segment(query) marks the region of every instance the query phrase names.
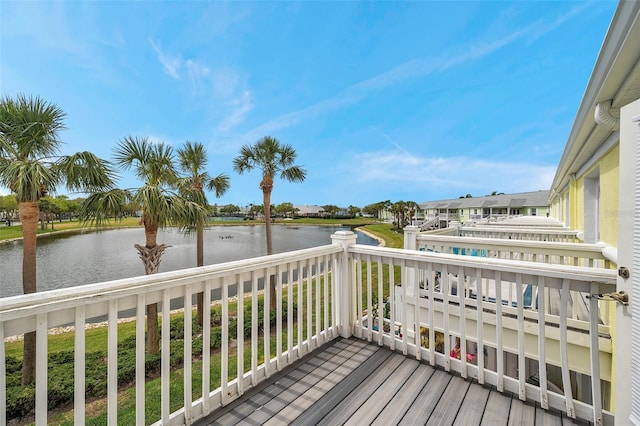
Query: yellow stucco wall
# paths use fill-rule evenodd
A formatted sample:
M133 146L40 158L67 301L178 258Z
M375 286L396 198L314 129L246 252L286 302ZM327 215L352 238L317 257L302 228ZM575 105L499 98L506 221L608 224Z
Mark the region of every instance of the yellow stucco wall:
M619 143L614 148L606 154L600 162L600 240L611 246L618 247L618 220L619 198Z
M584 192L585 184L585 176L592 176L596 170L600 183L600 240L610 246L618 247L618 207L619 193L618 189L619 177L620 149L617 144L588 170L569 184L569 221L568 226L572 229L584 231L585 227L585 196ZM556 197L553 203L553 211L556 218L564 222L562 203L567 193L564 193L560 196Z

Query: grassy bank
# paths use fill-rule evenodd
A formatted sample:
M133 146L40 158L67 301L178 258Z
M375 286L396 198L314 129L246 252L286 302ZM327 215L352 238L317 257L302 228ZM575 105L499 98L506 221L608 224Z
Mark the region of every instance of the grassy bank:
M38 226L37 233L39 235L81 230L85 229L89 230L110 229L114 228L137 227L139 226L139 218L132 217L119 220L109 220L99 226L92 225L76 221L71 221L53 222L53 230L52 227L52 223L48 223L46 229L42 230L40 226ZM21 225L4 226L0 221L0 242L4 241L22 238L22 230Z
M279 219L274 220L273 224L294 225L335 226L343 225L363 227L371 233L384 239L387 247L402 247L402 234L394 230L392 224L382 224L371 218L337 219L303 218L289 220ZM53 222L53 229L51 229L51 223L47 225L47 229L43 230L38 226L38 235L81 230L83 229L90 230L106 229L130 227L143 227L139 223L139 218L132 217L121 220L110 220L98 227L77 221ZM22 238L22 231L20 225L4 226L0 224L0 242ZM209 222L209 226L229 226L261 224L264 221L252 220L227 221L217 220Z

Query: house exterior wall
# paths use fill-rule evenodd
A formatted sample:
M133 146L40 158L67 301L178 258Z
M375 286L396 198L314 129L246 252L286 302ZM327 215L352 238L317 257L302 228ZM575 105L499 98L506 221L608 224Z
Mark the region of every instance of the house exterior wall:
M619 143L603 157L599 164L600 178L600 195L601 199L600 208L600 240L610 246L618 247L618 213L617 215L619 200L619 167L620 149Z
M587 170L571 182L568 189L553 199L550 208L550 214L573 229L584 231L586 226L585 193L585 179L597 175L599 179L600 190L599 209L599 227L600 235L598 240L603 242L610 246L617 247L618 241L618 219L617 208L619 201L619 167L620 149L618 143ZM569 215L566 211L565 205L569 205ZM565 223L568 215L570 224Z

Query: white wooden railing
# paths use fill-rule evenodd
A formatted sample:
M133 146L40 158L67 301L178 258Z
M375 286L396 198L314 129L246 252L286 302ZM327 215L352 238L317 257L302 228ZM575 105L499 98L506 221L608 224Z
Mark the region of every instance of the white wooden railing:
M612 265L608 258L603 253L606 245L600 244L553 242L534 240L521 240L474 237L463 237L429 234L416 234L417 249L442 253L457 254L484 257L541 262L545 263L578 266L596 267L609 269Z
M615 272L610 270L532 263L490 259L353 245L347 249L352 261L356 292L352 305L352 315L355 319L354 335L384 345L444 369L518 395L520 399L539 402L544 409L555 408L575 417L601 424L613 424L613 415L603 409L603 397L600 380L591 380L589 395L578 400L572 392L576 384L571 381L572 374L577 373L611 382L611 339L599 331L598 300L590 299L590 316L588 321L571 320L568 314L569 294L574 291L596 294L615 290ZM544 294L547 289L559 290L561 308L558 315L546 314L545 298L540 298L538 311L526 309L522 298L524 285L534 285L538 294ZM493 302L484 296L483 286L477 284L486 280L500 300L503 282L513 282L517 289L517 303L511 306ZM452 293L450 277L456 275L476 282L478 291L475 297L461 291ZM397 268L401 271L400 295L396 296L397 280L391 272L387 285L378 277ZM491 350L497 363L492 366L485 364L485 356L468 357L473 346L479 355ZM547 373L552 366L560 370L560 390L552 385ZM441 350L423 341L435 342L437 333L445 340ZM530 384L532 362L538 365L536 374L538 385ZM389 311L385 320L389 327L380 326L385 310ZM433 284L439 271L441 279L438 288ZM455 345L459 346L460 358L454 358ZM420 289L421 280L427 285Z
M0 299L0 342L32 331L36 332L37 348L35 394L35 425L47 425L48 363L48 333L52 328L70 324L75 326L75 375L74 424L85 424L85 382L86 352L97 348L86 348L85 326L94 319L106 317L108 370L107 388L108 424L118 424L118 317L131 315L136 322L136 370L135 379L136 401L136 424L145 425L150 420L162 425L187 424L236 398L246 390L320 345L336 337L335 291L330 288L333 269L340 266L340 245L328 245L322 247L228 263L21 296ZM211 332L210 310L205 309L202 333L202 397L192 397L192 384L195 380L191 362L185 362L183 368L184 406L176 411L170 411L170 310L179 307L190 313L193 309L192 296L204 291L205 305L211 305L213 293L221 307L222 344L220 350L220 387L210 390L212 379L210 340ZM161 399L161 419L145 419L145 305L158 302L161 307L161 393L152 397ZM269 326L269 291L261 291L262 284L274 274L276 278L277 294L275 330L275 353L270 353L271 332ZM0 424L7 424L6 397L5 344L0 347ZM192 360L193 324L192 315L184 315L184 360ZM251 305L251 334L245 338L244 325L244 305ZM229 376L229 356L235 354L237 375ZM237 328L229 328L231 310L236 312ZM250 352L251 369L244 371L245 351ZM263 318L258 317L259 305L267 307ZM245 298L230 297L238 292L245 293ZM283 299L288 300L287 311L283 312ZM298 308L294 319L293 304ZM233 349L230 339L237 343ZM264 332L257 332L259 324Z
M572 394L571 374L578 373L610 382L612 343L598 317L597 300L591 299L591 313L587 321L571 319L566 308L570 291L598 294L613 291L616 283L613 271L535 263L516 265L510 261L357 245L355 234L343 230L333 235L331 245L253 259L15 297L0 299L0 342L35 330L37 337L35 424L47 425L47 370L48 334L53 326L75 325L75 379L74 422L81 425L85 420L85 384L86 350L86 323L105 317L108 337L107 423L118 423L118 316L132 316L136 326L135 423L188 424L237 398L250 388L336 336L364 338L478 381L518 394L520 398L539 402L543 408L556 408L573 417L608 423L613 415L602 408L601 380L592 380L589 402ZM170 310L179 307L191 313L194 294L205 293L205 305L220 303L221 311L220 386L211 390L212 368L210 310L204 309L202 372L186 361L182 370L184 403L180 409L170 409ZM160 302L161 320L160 394L152 397L161 399L161 413L158 419L145 418L145 305ZM534 285L538 295L549 289L559 290L561 310L558 315L546 314L544 297L538 310L525 309L522 298L524 285ZM527 368L534 361L560 370L562 392L550 391L545 367L539 370L539 386L528 383ZM5 344L0 347L0 424L6 424L6 396L7 380ZM261 319L258 308L271 305L269 291L261 292L261 285L276 276L276 324L269 328L269 308ZM502 282L515 283L517 304L512 305L491 302L481 280L501 299ZM192 359L193 324L192 315L184 315L184 360ZM454 275L476 284L476 293L450 291ZM497 366L487 365L481 355L473 362L466 357L475 346L479 355L486 349L496 354ZM434 343L436 334L444 336L444 350L437 350L435 345L421 345L421 327L428 330L429 341ZM385 319L384 301L389 297L389 314L376 331L374 317ZM191 383L202 380L201 396L193 396ZM250 333L245 333L245 307L250 306ZM448 355L459 344L460 360ZM234 310L237 327L229 327ZM245 370L244 359L250 359L250 368ZM439 286L434 285L439 270ZM231 297L240 292L246 297ZM385 275L384 270L398 272Z
M602 243L596 244L557 242L530 240L468 237L437 235L430 233L419 233L417 228L409 227L405 229L405 248L433 252L487 258L494 258L517 261L539 262L549 264L580 266L610 269L616 266L606 254L609 247ZM574 319L587 319L589 314L587 295L576 292L570 292L570 317ZM548 302L546 305L547 313L557 314L559 310L559 296L549 288L545 296ZM536 310L538 295L534 286L525 286L525 306ZM512 284L504 283L503 303L516 304L515 288ZM609 303L602 303L599 316L603 324L609 324L613 310ZM475 296L476 289L467 279L461 283L466 293ZM457 290L458 278L453 276L453 289ZM485 296L495 299L496 295L485 290ZM486 282L482 283L487 289Z
M578 237L579 231L571 230L564 228L547 228L541 227L533 228L500 226L498 221L498 225L470 226L461 226L456 235L469 237L492 238L519 240L528 240L558 242L582 242Z

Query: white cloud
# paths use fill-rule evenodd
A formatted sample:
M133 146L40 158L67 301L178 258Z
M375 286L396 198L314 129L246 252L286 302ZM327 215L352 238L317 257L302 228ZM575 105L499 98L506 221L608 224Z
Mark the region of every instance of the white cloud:
M156 53L159 61L162 65L165 72L174 79L180 80L184 73L185 74L195 90L199 86L202 79L209 76L211 72L208 66L192 59L183 60L181 56L171 56L162 51L158 45L150 38L149 42Z
M352 159L347 169L354 172L352 179L362 184L385 182L406 187L423 187L427 189L434 186L464 190L469 192L475 189L482 191L490 188L504 192L518 192L548 188L551 184L556 167L552 166L521 163L489 161L466 157L423 157L401 153L379 152L360 153Z
M217 108L217 111L222 115L216 130L219 132L227 132L242 123L249 112L253 110L253 92L247 88L246 79L241 76L235 69L229 68L222 68L216 70L212 73L213 99L215 103L219 104L222 108Z
M163 66L165 72L170 76L175 79L180 79L180 70L182 63L182 59L179 57L170 57L164 54L160 49L154 42L153 40L149 39L150 44L156 53L160 62Z
M193 82L193 80L208 76L210 72L209 68L205 65L204 65L192 60L188 60L184 63L189 77Z
M243 122L246 115L253 109L253 105L251 97L251 92L248 90L244 90L238 95L227 100L226 105L229 112L219 125L219 131L227 131Z

